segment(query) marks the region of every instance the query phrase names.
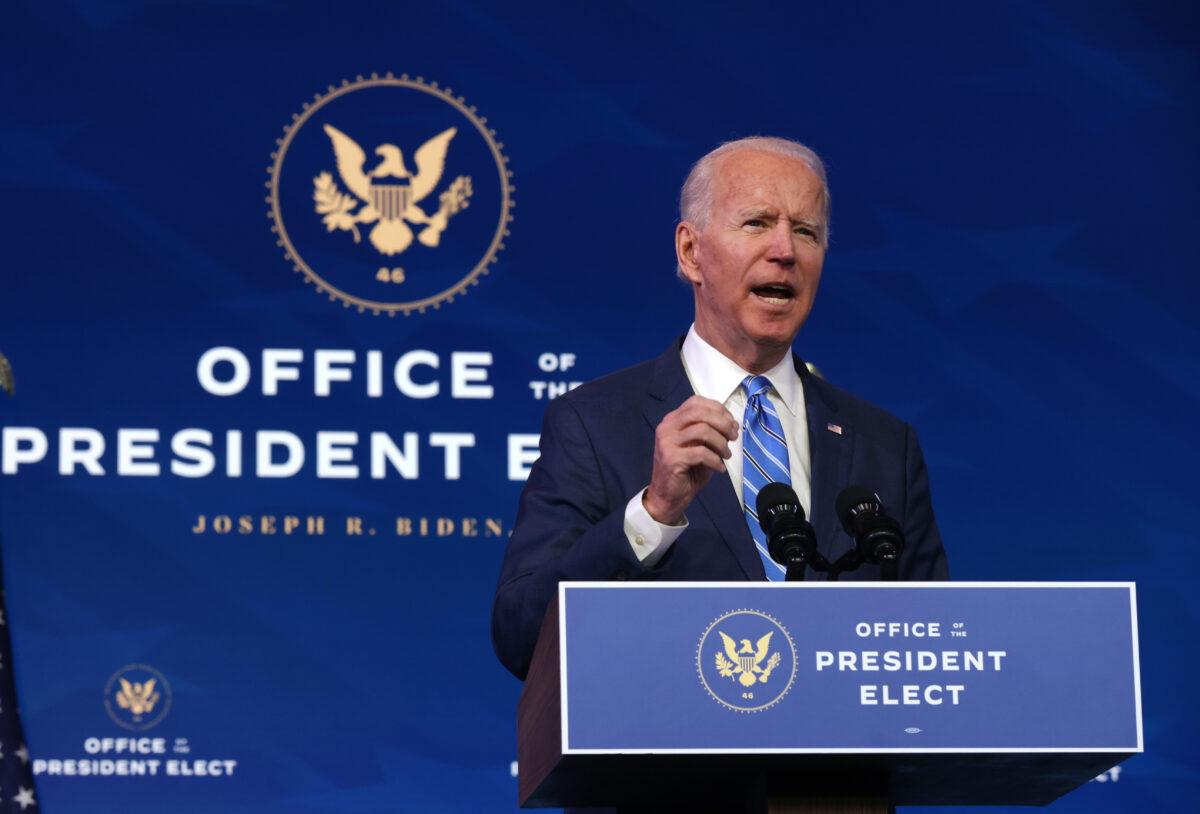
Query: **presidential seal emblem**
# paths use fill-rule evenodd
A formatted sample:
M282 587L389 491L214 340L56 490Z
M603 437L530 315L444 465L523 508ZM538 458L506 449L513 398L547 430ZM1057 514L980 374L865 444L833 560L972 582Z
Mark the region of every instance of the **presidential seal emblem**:
M459 95L423 78L385 74L346 80L305 104L279 138L268 171L268 214L276 242L295 271L329 299L377 315L422 313L465 294L496 263L512 221L513 196L512 175L494 129Z
M104 691L104 703L109 716L117 725L129 730L140 731L150 729L162 721L170 710L172 699L171 689L163 674L151 666L143 664L130 664L121 668L110 677Z
M701 636L696 655L696 667L702 684L712 698L728 709L748 713L760 712L777 704L788 692L794 682L797 670L797 659L794 641L779 621L760 610L739 609L726 614L713 621Z

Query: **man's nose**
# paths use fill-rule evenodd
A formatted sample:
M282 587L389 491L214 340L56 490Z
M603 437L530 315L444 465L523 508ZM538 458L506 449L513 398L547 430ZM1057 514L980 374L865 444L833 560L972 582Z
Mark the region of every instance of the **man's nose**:
M791 225L786 220L778 222L772 231L769 249L768 260L785 265L789 265L795 262L795 253L794 242Z

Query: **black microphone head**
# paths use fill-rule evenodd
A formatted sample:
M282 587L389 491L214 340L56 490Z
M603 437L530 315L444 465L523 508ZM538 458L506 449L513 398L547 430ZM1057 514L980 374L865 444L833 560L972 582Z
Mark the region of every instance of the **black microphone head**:
M863 486L850 486L843 490L836 500L836 511L846 533L855 540L857 550L863 561L873 564L892 565L889 577L886 569L884 579L894 580L898 577L894 567L905 546L904 535L897 521L888 515L878 495Z
M883 509L880 499L874 492L864 486L852 485L844 489L839 495L836 501L836 512L838 517L847 533L853 537L857 536L853 522L855 517L865 511L875 514L881 513Z
M759 492L756 499L756 512L760 525L766 534L770 535L770 527L772 518L781 511L795 515L800 520L805 520L805 513L794 490L786 483L772 482L763 487Z
M768 552L774 561L788 568L789 579L795 579L792 566L799 566L801 574L806 563L816 555L815 535L811 526L806 520L804 510L795 492L788 484L775 482L765 485L759 492L756 499L756 510L761 528L768 539Z

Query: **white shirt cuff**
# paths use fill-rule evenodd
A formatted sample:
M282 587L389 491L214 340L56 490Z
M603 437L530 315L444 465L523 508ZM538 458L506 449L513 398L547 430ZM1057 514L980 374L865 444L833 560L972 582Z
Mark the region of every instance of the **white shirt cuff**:
M652 567L658 563L678 537L688 528L688 522L685 515L682 524L673 526L662 524L650 516L643 503L643 496L646 490L644 489L634 496L627 505L624 520L624 531L635 554L641 563L648 567Z

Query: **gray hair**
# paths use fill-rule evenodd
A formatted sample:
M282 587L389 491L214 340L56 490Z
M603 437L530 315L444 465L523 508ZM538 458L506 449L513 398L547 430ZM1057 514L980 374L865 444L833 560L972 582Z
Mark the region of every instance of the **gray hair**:
M706 226L713 207L713 169L720 156L739 150L748 150L766 152L800 160L818 177L822 185L823 226L821 240L823 247L828 245L831 215L831 198L824 164L815 152L799 142L777 137L751 136L723 143L697 161L690 171L682 187L680 195L680 218L702 229Z

